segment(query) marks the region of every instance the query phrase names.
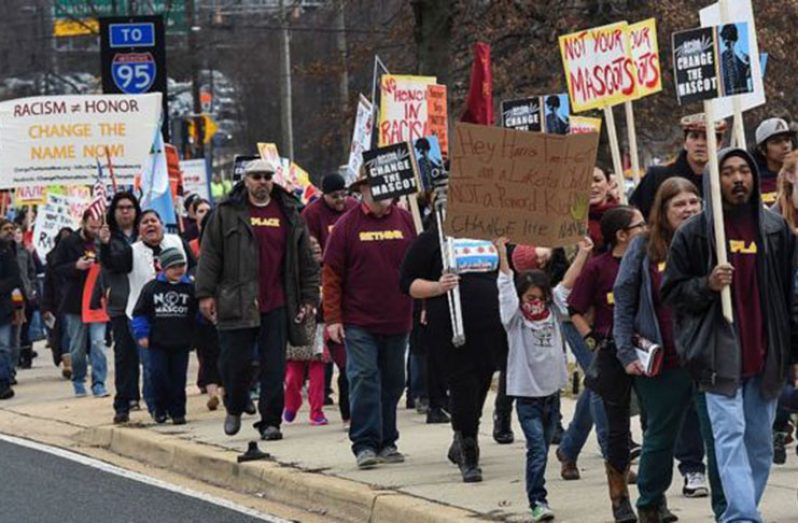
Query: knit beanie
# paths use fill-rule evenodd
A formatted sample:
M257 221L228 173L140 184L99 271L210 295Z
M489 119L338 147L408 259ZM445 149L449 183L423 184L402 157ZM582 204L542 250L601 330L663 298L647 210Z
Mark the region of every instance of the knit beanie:
M325 176L322 181L322 190L324 194L330 194L335 192L344 190L346 186L345 180L341 175L337 173L333 173Z
M159 256L160 265L162 270L165 270L170 267L183 264L186 264L186 258L180 250L174 247L170 247L163 250Z

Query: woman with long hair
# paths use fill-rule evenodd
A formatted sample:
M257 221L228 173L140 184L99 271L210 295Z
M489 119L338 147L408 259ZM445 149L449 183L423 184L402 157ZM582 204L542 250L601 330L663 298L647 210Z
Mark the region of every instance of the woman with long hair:
M641 522L666 522L677 520L667 510L665 493L672 482L674 450L685 414L694 398L695 391L687 370L682 367L675 349L671 310L662 303L659 290L671 241L676 230L682 222L701 211L701 199L697 188L688 180L675 176L665 181L657 192L651 212L648 231L631 242L623 258L613 290L615 303L613 332L617 357L628 375L633 376L633 385L646 413L646 422L637 482L640 497L637 502L638 514ZM647 356L662 362L656 365L647 365Z
M798 184L798 151L793 151L787 155L778 176L778 192L775 205L773 206L772 210L782 215L791 227L793 231L798 232L798 191L796 191L796 184Z

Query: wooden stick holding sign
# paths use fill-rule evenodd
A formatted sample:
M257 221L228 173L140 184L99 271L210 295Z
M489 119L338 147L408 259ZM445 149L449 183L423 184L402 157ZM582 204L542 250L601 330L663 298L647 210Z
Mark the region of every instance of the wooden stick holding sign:
M704 104L705 119L707 132L706 137L710 170L710 181L713 221L717 261L719 265L727 264L728 260L725 231L720 184L720 173L717 155L718 151L717 138L713 130L715 129L714 108L711 100L706 100ZM721 292L721 303L724 317L729 323L733 323L733 315L730 286L725 286Z
M617 135L612 106L604 106L605 119L607 123L607 131L609 139L613 166L618 183L623 184L624 180L623 168ZM626 191L621 184L620 190L621 204L627 205Z
M640 181L640 170L638 146L637 142L635 121L632 101L626 101L624 104L629 145L634 186L636 187ZM621 187L621 191L625 198L625 187Z

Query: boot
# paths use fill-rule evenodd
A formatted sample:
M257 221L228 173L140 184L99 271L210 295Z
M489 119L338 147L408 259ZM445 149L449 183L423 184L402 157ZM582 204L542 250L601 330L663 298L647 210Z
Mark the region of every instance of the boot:
M479 450L476 438L470 437L462 437L460 444L461 451L459 465L464 483L478 482L482 482L482 477L481 470L478 465L479 455Z
M62 372L62 376L68 380L72 378L72 365L71 354L67 353L61 354Z
M671 523L675 522L679 520L679 518L669 510L667 504L667 500L663 494L662 500L657 507L659 514L659 520L663 523Z
M781 465L785 464L786 460L786 445L787 433L783 432L773 432L773 449L774 447L773 462L774 464Z
M634 523L638 521L630 503L627 483L628 469L621 471L616 470L610 463L605 462L605 467L608 481L609 491L614 519L616 523Z
M495 411L493 417L494 424L493 429L493 437L496 442L500 444L509 444L514 442L514 435L511 426L511 417L510 413L502 413L498 411Z
M453 437L453 439L448 451L447 456L450 462L456 465L460 465L461 451L461 432L455 430Z
M663 523L659 511L659 507L655 506L650 506L646 507L638 507L639 523Z

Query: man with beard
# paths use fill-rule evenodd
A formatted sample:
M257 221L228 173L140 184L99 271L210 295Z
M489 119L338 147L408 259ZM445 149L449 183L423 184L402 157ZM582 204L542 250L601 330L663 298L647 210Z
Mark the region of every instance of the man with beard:
M22 288L22 281L13 243L14 233L14 223L0 217L0 400L11 399L14 395L14 391L11 386L13 363L11 357L12 322L14 314L14 306L12 302L12 291Z
M704 211L683 224L676 232L670 250L661 290L662 300L673 309L677 349L682 360L705 396L720 478L727 505L720 519L724 521L763 521L757 507L766 485L773 456L771 428L775 415L777 400L786 378L788 364L798 359L798 330L793 312L795 264L794 253L795 239L786 222L779 216L763 207L760 195L758 170L752 157L742 149L727 149L719 152L721 202L707 198ZM713 205L722 205L730 263L717 264L714 250ZM721 292L729 286L731 293L735 322L728 323L722 313ZM704 181L704 193L709 193L708 173Z
M78 230L60 242L53 261L55 270L62 278L64 285L59 311L64 316L70 341L70 351L72 366L72 382L75 396L82 397L87 395L85 384L87 369L87 338L91 344L90 355L92 371L92 394L97 397L107 397L108 393L105 384L107 369L105 351L105 323L83 323L82 318L82 297L89 270L97 261L97 237L102 223L87 210L83 214L81 226Z
M304 323L306 316L315 315L319 297L319 267L313 257L305 224L298 211L299 202L282 187L273 182L274 165L259 158L244 167L244 178L212 213L204 230L196 282L196 293L202 314L218 326L221 345L219 365L226 395L225 404L227 412L224 427L226 435L235 435L240 429L242 412L246 409L252 373L252 361L255 354L260 364L260 392L259 409L262 420L256 424L263 440L282 440L280 428L284 403L284 382L287 341L296 347L310 344Z
M775 203L778 190L778 174L781 170L786 157L794 148L793 141L796 133L783 118L769 118L760 123L755 132L756 146L753 155L760 172L760 185L763 203L769 207Z
M115 395L114 400L114 423L123 423L128 421L130 408L136 405L140 399L139 388L139 360L137 346L132 336L125 311L129 292L128 274L132 267L132 251L131 246L137 239L138 218L141 212L137 198L128 192L120 192L115 194L108 210L107 223L100 230L100 260L103 270L103 280L108 291L107 312L111 319L114 342Z
M629 199L631 205L636 206L647 220L659 186L667 179L674 176L680 176L689 180L701 191L703 186L702 179L702 174L708 162L705 119L704 114L693 114L682 118L680 123L684 134L684 145L677 158L672 162L665 165L654 165L649 167L646 174ZM715 131L720 145L726 128L726 122L722 120L715 123Z

